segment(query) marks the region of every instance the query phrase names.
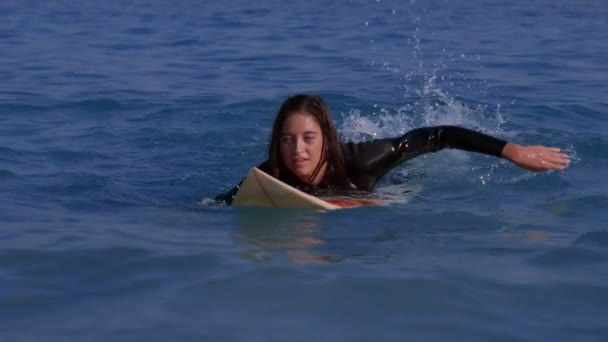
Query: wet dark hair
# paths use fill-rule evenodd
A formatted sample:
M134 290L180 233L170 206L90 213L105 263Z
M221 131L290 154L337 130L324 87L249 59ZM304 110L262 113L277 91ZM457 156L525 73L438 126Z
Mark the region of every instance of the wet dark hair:
M280 141L282 128L284 123L289 116L295 113L302 112L312 116L319 123L323 137L322 154L319 163L306 183L311 183L317 176L321 169L324 162L327 164L323 180L330 180L332 184L341 185L347 184L347 177L343 153L341 148L336 129L327 106L320 96L301 94L290 97L285 100L279 110L274 121L272 133L269 146L269 161L272 174L275 178L281 179L285 177L289 171L283 162L280 151Z

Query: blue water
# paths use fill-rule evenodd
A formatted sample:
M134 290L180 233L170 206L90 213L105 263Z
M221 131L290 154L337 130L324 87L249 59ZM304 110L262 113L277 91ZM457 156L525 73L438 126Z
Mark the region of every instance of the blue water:
M0 6L0 341L541 341L608 341L608 142L606 114L608 110L608 7L604 1L323 1L86 1L4 1ZM230 188L265 157L272 119L283 99L300 91L320 94L327 100L344 141L394 136L419 126L456 123L520 143L560 146L573 158L567 171L533 174L494 158L454 150L416 158L384 178L377 193L393 200L389 206L328 212L256 209L239 210L212 202L211 197Z

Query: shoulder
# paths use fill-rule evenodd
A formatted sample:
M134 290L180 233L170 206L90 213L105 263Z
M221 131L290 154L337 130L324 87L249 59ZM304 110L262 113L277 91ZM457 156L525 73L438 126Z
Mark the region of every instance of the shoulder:
M342 144L342 149L344 154L345 162L348 164L353 164L357 165L362 164L369 164L383 158L396 152L398 147L396 139L377 139L363 142L347 142Z

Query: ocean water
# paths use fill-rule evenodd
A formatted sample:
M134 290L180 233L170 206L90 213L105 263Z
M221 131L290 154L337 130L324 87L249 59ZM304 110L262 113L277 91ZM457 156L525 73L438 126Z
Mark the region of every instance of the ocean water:
M407 1L403 0L277 1L60 1L4 1L0 5L0 341L534 341L608 341L608 123L608 6L605 1ZM322 95L329 105L343 140L361 140L399 135L418 126L458 124L519 143L558 146L567 151L573 162L564 172L530 173L496 158L450 150L420 157L391 172L379 185L377 194L392 198L391 205L329 212L268 209L238 209L213 202L213 196L234 186L252 166L264 161L273 117L284 98L303 91Z

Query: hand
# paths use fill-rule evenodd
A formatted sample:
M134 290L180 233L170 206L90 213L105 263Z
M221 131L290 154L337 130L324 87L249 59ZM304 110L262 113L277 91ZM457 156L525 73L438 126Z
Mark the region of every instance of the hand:
M546 147L541 145L529 146L524 146L511 143L507 143L503 149L502 156L520 167L536 172L541 172L551 170L558 170L562 171L570 162L567 155L561 152L559 148L551 147Z

